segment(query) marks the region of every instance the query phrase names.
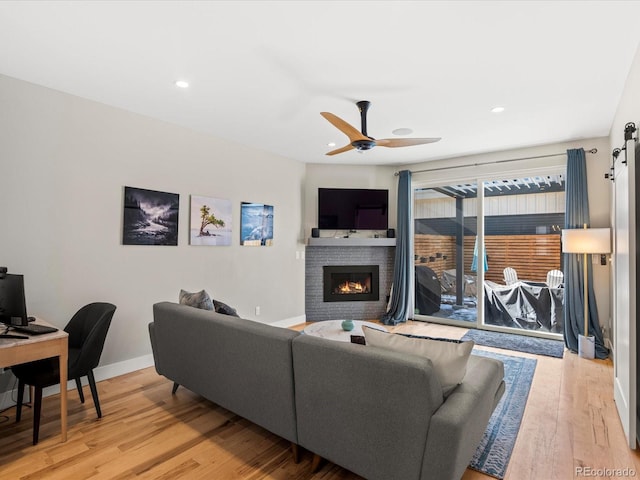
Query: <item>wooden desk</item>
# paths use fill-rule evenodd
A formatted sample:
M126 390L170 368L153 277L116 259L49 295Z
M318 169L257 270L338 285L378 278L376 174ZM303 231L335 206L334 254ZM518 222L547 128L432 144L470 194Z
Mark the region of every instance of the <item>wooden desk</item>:
M58 357L60 370L60 390L61 424L62 442L66 442L67 438L67 387L68 345L68 334L61 329L52 333L32 336L28 339L0 339L0 368L51 357ZM35 323L49 325L38 318ZM23 334L15 331L10 333Z

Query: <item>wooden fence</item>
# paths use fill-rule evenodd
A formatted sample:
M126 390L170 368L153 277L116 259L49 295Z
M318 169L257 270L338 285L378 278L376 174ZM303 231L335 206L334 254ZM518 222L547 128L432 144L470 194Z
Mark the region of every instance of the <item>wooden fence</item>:
M541 235L494 235L485 237L485 245L488 261L488 269L485 273L485 279L504 284L503 275L504 268L511 267L515 269L519 279L544 282L549 271L555 269L561 269L561 255L560 234L545 234ZM414 247L416 258L415 263L427 265L437 273L440 278L443 271L456 268L456 253L455 236L417 234L414 239ZM464 273L474 275L471 269L475 240L476 236L464 236ZM482 258L477 262L482 266Z

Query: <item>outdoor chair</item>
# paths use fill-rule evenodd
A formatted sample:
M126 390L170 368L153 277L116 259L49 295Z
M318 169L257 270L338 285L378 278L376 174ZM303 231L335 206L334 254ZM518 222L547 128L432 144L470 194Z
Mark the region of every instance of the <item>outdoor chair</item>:
M563 284L564 278L563 272L559 270L555 269L547 272L546 282L549 288L558 288Z
M514 284L518 282L518 278L516 270L510 267L506 267L503 271L504 280L506 285L510 285Z

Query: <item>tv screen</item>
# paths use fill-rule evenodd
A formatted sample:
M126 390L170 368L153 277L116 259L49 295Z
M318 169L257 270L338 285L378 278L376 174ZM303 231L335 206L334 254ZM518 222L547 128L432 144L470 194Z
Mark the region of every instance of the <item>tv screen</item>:
M318 188L318 225L319 229L374 230L386 230L388 226L388 189L356 189Z

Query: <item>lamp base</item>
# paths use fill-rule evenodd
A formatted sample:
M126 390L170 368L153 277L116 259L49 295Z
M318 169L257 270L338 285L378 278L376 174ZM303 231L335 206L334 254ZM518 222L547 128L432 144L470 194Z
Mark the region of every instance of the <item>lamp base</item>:
M595 336L588 336L578 335L578 353L581 358L591 359L595 358Z

